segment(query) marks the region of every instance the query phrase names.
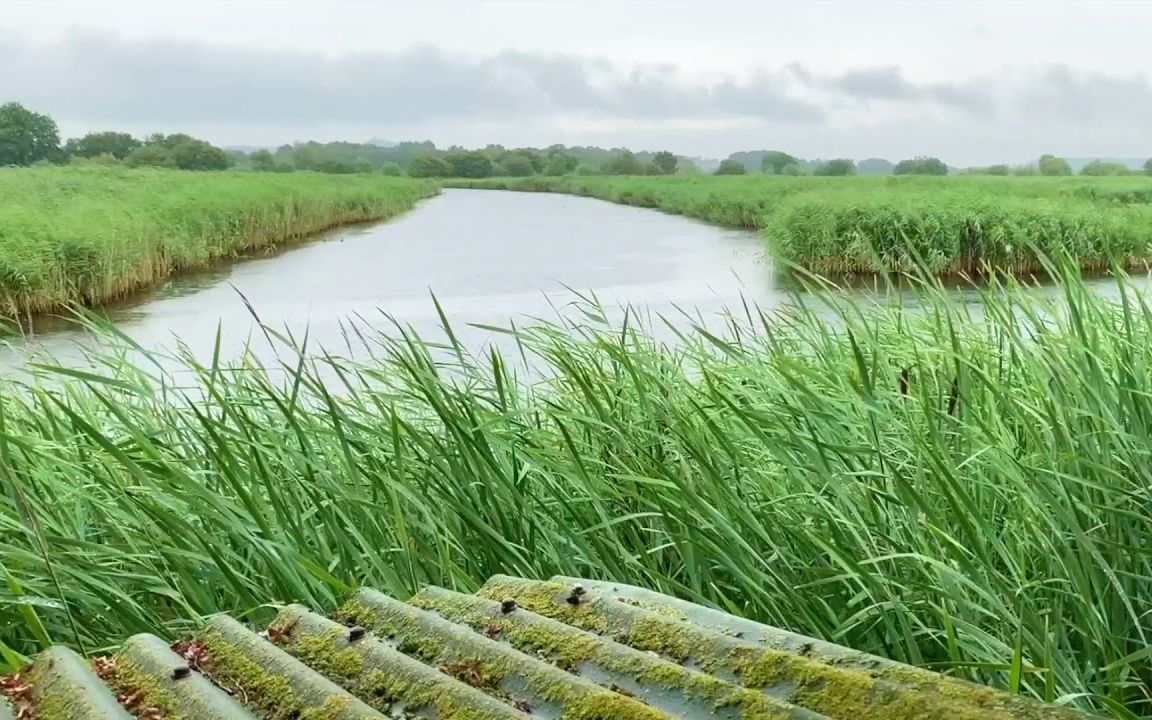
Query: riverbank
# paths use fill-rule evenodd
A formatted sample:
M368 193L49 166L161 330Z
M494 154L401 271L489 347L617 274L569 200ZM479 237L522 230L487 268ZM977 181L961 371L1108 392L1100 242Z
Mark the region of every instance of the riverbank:
M1128 267L1144 267L1152 256L1152 178L1138 176L1118 178L1028 178L1004 177L892 178L870 177L826 178L762 176L675 176L671 177L622 177L494 178L447 181L445 186L575 194L682 214L715 224L760 230L778 264L828 274L925 271L939 275L1001 271L1016 273L1044 272L1048 259L1068 258L1085 270L1101 270L1115 263Z
M186 633L185 618L226 610L258 622L264 603L300 601L328 611L360 583L403 597L427 582L471 591L493 572L589 576L651 587L844 645L1037 696L1140 718L1149 711L1147 646L1152 560L1145 547L1152 518L1148 398L1152 396L1152 307L1136 304L1123 311L1068 279L1065 297L1076 312L1057 312L1023 293L989 292L982 323L945 293L923 292L920 314L840 306L832 323L823 311L789 310L781 318L736 320L727 335L679 325L682 343L672 352L631 316L621 327L603 324L592 307L579 326L520 329L515 353L446 353L411 336L368 336L376 355L366 362L298 359L284 351L273 375L249 364L138 370L111 355L96 377L62 371L40 388L12 389L0 396L0 467L7 490L0 500L0 565L7 574L3 650L28 654L52 640L93 649L140 630ZM520 353L536 364L526 373Z
M76 167L0 169L0 315L19 324L32 314L62 311L73 306L109 303L160 282L174 273L201 268L223 259L238 257L296 241L327 229L351 223L387 219L411 209L419 200L439 191L433 182L367 175L345 176L315 174L199 173L151 169Z

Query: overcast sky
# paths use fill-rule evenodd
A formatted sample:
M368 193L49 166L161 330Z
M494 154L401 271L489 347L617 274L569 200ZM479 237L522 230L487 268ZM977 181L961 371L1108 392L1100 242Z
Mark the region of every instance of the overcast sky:
M56 117L66 137L97 129L125 129L136 133L186 131L223 145L275 145L296 140L432 139L439 145L598 144L720 157L741 149L780 148L805 157L901 158L930 153L956 165L1025 161L1046 152L1076 156L1152 156L1152 2L931 2L735 2L678 0L487 2L475 0L275 2L150 0L124 1L0 0L0 101L15 100Z

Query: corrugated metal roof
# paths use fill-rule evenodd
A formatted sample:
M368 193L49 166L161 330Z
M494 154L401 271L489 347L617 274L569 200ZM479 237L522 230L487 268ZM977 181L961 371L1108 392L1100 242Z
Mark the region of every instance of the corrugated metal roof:
M66 718L224 719L271 718L278 720L377 718L600 720L769 720L858 720L955 719L1083 720L1088 715L868 655L631 586L567 578L539 581L497 576L472 596L429 587L405 603L369 589L360 591L331 620L298 605L286 606L262 634L225 615L211 617L195 639L172 646L150 634L131 637L114 656L85 661L67 648L55 647L41 654L28 669L2 683L10 704L0 703L0 718L55 720Z

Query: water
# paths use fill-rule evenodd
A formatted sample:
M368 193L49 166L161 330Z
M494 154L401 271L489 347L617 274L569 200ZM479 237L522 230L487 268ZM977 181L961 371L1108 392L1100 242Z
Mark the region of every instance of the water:
M787 293L767 260L762 240L755 233L718 228L676 216L584 198L559 195L447 189L406 215L389 222L339 230L276 254L176 279L126 305L101 311L123 331L145 347L171 349L180 341L199 359L211 359L219 330L223 358L236 357L251 338L256 351L274 359L251 311L267 326L308 337L309 348L347 355L356 353L346 340L350 325L390 326L383 313L429 337L440 337L440 319L431 295L436 297L464 343L478 352L494 335L470 324L505 325L535 317L554 319L583 294L594 294L606 308L634 305L654 315L677 316L682 310L715 318L726 307L739 308L744 301L768 308L785 301ZM0 369L15 370L34 360L52 359L63 364L82 363L83 351L101 342L83 329L38 321L35 337L10 339L0 353Z

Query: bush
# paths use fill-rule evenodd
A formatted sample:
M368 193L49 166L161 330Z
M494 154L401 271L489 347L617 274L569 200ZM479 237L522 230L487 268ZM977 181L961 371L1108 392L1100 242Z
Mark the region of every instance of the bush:
M744 164L736 160L730 159L726 159L721 161L719 165L713 174L718 176L725 175L743 175L747 174L747 169Z
M1070 165L1065 159L1051 155L1044 155L1037 161L1037 168L1040 174L1051 176L1068 176L1072 174L1072 170Z
M1080 174L1086 176L1121 176L1131 174L1131 170L1124 163L1095 160L1088 163L1081 169Z
M842 176L855 175L857 171L855 164L851 159L834 159L820 163L814 170L813 174L817 176Z
M451 177L453 174L453 168L444 158L430 154L415 157L411 162L408 169L408 175L415 178L442 177Z
M893 170L893 175L936 175L940 176L948 174L948 167L944 162L934 157L917 157L913 159L903 160L896 164Z

